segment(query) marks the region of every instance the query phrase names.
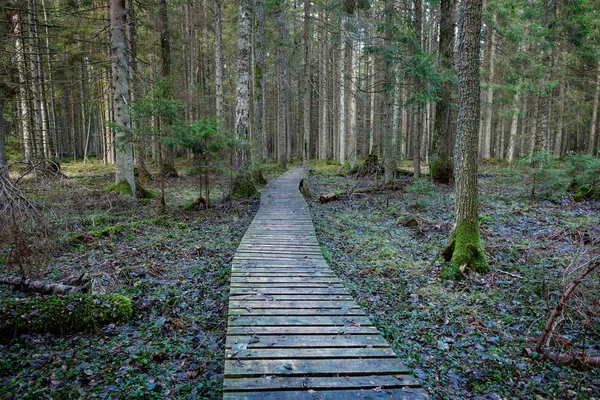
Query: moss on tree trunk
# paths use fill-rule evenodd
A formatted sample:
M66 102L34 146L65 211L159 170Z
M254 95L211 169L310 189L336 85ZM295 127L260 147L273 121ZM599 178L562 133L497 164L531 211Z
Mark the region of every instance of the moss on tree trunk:
M19 333L27 332L46 333L64 333L88 331L107 324L127 321L132 316L132 304L129 298L116 294L99 294L89 295L77 293L60 296L49 296L21 299L11 299L3 301L0 305L0 338L10 338Z
M250 173L241 173L236 175L233 181L232 190L232 194L231 196L233 200L245 199L256 195L259 193L254 184L251 178Z
M478 224L460 223L454 230L451 235L447 245L443 252L443 257L446 262L442 269L442 278L449 279L460 279L464 278L464 273L471 271L481 273L489 272L489 268L481 242Z

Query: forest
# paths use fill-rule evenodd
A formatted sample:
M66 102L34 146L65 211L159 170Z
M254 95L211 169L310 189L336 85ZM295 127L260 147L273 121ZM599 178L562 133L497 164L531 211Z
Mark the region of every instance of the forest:
M309 207L323 257L432 399L596 399L600 390L600 124L600 2L591 0L3 0L0 9L0 398L222 398L232 260L246 231L261 206L261 192L289 169L302 168L300 188Z

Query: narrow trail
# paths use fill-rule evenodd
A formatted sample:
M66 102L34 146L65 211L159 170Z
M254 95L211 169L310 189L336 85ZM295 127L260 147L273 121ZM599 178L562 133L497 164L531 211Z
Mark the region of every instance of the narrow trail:
M419 385L331 270L324 259L316 237L308 206L298 189L303 171L297 167L270 183L262 193L260 209L244 236L233 260L230 293L224 376L224 399L328 399L422 399L428 397Z

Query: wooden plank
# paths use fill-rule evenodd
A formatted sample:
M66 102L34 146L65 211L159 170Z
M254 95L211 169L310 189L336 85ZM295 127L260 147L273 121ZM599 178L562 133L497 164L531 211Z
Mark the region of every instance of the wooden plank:
M367 317L359 316L354 317L322 316L313 316L309 317L293 316L288 317L282 316L271 316L273 317L259 316L255 317L249 316L242 316L237 318L233 317L228 318L230 326L341 326L354 326L358 325L365 326L373 325Z
M363 359L349 358L345 359L308 359L257 360L225 359L225 378L258 377L265 375L284 376L295 376L358 375L391 375L408 373L407 367L397 358Z
M230 287L230 295L307 295L329 295L327 294L336 295L347 295L348 291L344 288L340 286L310 287L291 287L287 286L279 287Z
M302 388L296 391L291 391L287 390L246 392L225 392L222 400L355 400L397 400L428 400L429 398L423 390L419 389L365 389L343 390L318 390Z
M232 349L226 350L226 358L246 360L255 360L268 359L272 360L279 359L333 359L340 358L344 359L353 358L367 359L372 358L397 358L396 354L387 347L385 348L289 348L281 349L277 348L255 349L246 349L240 350Z
M339 283L340 281L335 277L322 277L318 276L312 277L290 277L292 276L284 277L252 277L254 276L246 277L241 277L231 276L231 283L245 283L251 285L255 283L322 283L326 284L333 283Z
M371 375L365 376L327 377L273 377L245 378L227 379L224 383L223 391L245 391L304 388L309 389L362 389L419 387L418 381L409 375L394 375L396 376L387 375L383 376Z
M317 300L315 301L326 300L353 301L352 297L348 295L344 295L340 294L336 295L328 294L282 294L270 295L259 293L254 293L252 294L245 294L241 295L231 294L229 299L238 300L251 300L264 299L268 298L275 301L283 301L306 300Z
M369 334L379 335L379 333L375 327L371 325L366 326L230 326L228 329L228 336L243 335L250 335L254 334L259 335L265 334L278 335L296 334L303 335L318 335L331 334L336 335Z
M230 316L236 315L253 316L346 316L350 317L357 316L364 316L365 314L360 308L350 309L320 309L315 308L311 309L302 308L292 309L254 308L240 308L236 309L230 308L228 312Z
M340 347L381 347L390 348L384 338L377 334L322 335L257 335L235 336L228 336L226 340L226 348L234 348L238 345L238 349L245 348L251 349L256 348L313 348L318 347L322 348L327 347L331 348Z
M280 301L268 299L255 301L246 301L230 300L229 306L232 308L273 308L280 309L284 308L288 309L299 308L309 308L332 309L341 309L345 308L348 309L359 308L357 304L353 301L335 301L331 300L319 301L313 301L309 300L303 301Z

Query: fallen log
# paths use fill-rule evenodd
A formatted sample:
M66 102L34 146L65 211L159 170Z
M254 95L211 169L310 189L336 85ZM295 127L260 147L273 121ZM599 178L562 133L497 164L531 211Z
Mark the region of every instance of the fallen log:
M6 299L0 302L0 340L10 339L21 333L68 333L89 331L111 323L125 322L132 316L132 306L130 298L117 294L91 294L72 293L67 295L24 298L16 298Z
M320 203L324 204L334 200L336 200L339 198L339 194L335 192L331 192L331 193L322 194L319 198Z
M41 280L34 280L13 276L0 277L0 284L11 285L24 292L44 294L59 294L82 293L89 293L91 290L92 284L91 280L80 286L75 286Z

